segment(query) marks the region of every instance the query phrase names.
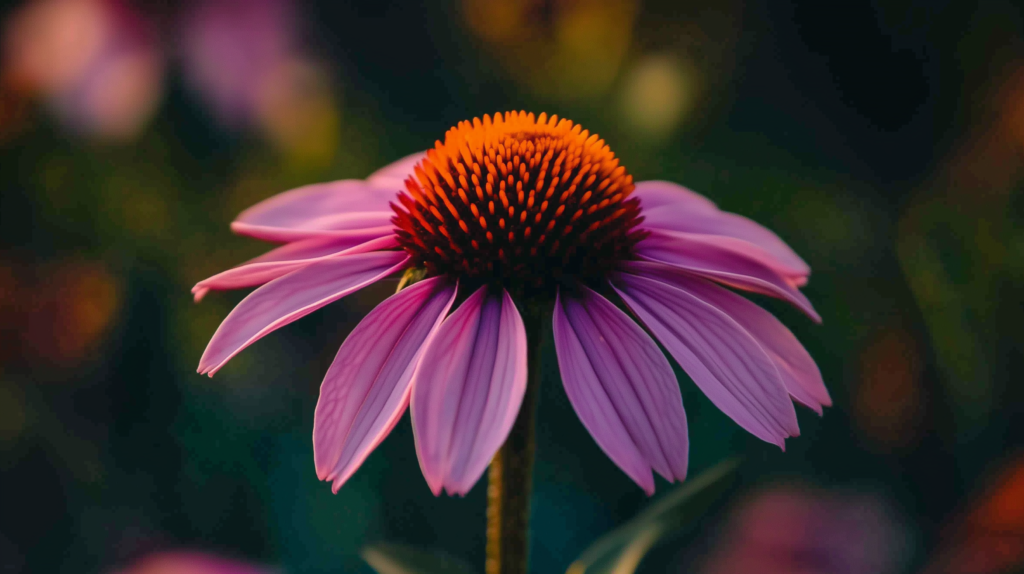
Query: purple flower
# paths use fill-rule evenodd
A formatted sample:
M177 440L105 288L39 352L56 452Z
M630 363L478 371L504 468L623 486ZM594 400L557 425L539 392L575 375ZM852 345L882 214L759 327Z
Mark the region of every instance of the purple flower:
M906 571L901 567L908 554L909 535L885 500L873 494L823 490L794 484L773 486L752 494L737 507L725 523L718 541L704 559L704 564L698 571L704 574L726 574L756 572L760 574L889 574Z
M247 123L260 113L261 100L274 81L280 80L278 70L295 60L297 29L293 3L286 0L203 0L192 5L183 18L180 28L181 57L186 82L204 98L219 120L233 127Z
M233 129L255 129L283 150L313 159L329 160L336 143L337 116L335 86L327 69L310 54L304 44L299 15L293 0L200 0L191 4L182 16L178 30L179 54L186 83L209 108L223 126Z
M527 336L520 310L553 304L553 333L564 387L579 417L606 454L649 494L655 491L652 470L670 480L686 477L689 438L680 390L668 360L635 317L653 334L721 410L757 437L780 446L799 431L792 398L818 411L831 403L815 363L789 330L770 314L720 285L784 299L816 320L820 319L797 287L806 282L810 268L775 234L743 217L721 211L708 199L670 182L652 181L635 183L603 140L565 119L513 112L460 123L428 152L403 158L367 178L306 186L271 198L243 212L231 226L237 233L286 244L260 257L198 283L193 291L198 299L210 290L260 286L230 313L211 339L198 370L212 375L237 353L266 334L374 282L408 269L424 269L426 278L398 292L369 313L350 334L327 373L316 410L313 441L317 474L338 489L386 436L410 404L420 466L432 491L465 494L477 481L508 434L522 402L527 381ZM608 299L621 298L634 317Z

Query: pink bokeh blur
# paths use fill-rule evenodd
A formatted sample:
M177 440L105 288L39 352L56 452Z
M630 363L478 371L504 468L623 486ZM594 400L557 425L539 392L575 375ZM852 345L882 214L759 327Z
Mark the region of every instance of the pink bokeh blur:
M27 4L6 22L3 31L4 88L43 98L60 121L77 132L109 140L127 140L135 137L155 112L163 91L164 61L152 24L142 15L120 0L37 0Z
M900 572L907 548L906 534L883 499L864 493L842 493L784 484L755 493L738 505L727 522L716 546L706 561L702 574L725 574L748 573L769 574L886 574Z
M274 570L248 563L240 562L210 554L192 551L169 552L154 553L146 556L124 569L116 571L112 574L274 574Z

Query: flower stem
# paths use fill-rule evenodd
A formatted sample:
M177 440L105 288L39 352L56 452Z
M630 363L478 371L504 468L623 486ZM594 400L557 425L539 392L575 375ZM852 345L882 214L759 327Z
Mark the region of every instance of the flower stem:
M540 353L544 323L542 318L545 314L537 308L526 308L523 316L527 337L528 379L522 405L505 444L499 449L490 466L488 492L487 523L486 574L526 574L528 567L529 526L530 500L535 443L534 426L541 371L540 364Z

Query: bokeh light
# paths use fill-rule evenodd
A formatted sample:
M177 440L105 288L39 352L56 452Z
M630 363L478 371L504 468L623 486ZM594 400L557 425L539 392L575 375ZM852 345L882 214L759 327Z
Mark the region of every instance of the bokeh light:
M908 556L909 537L885 500L869 493L829 492L796 484L775 487L753 493L734 510L701 572L705 574L721 574L741 572L760 572L766 574L889 574L901 571Z
M463 10L468 27L488 48L510 75L540 95L555 98L579 99L599 96L610 88L627 56L633 34L633 25L639 8L634 0L463 0Z
M38 95L44 99L61 121L76 131L105 140L128 140L136 137L154 113L162 95L164 62L152 24L129 4L120 0L36 0L28 3L6 21L3 28L4 70L0 83L3 89Z

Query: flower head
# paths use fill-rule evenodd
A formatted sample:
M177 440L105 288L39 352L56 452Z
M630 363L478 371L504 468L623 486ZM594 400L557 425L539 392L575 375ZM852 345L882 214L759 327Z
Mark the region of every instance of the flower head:
M539 300L552 303L554 340L565 390L582 422L609 457L648 493L654 492L653 470L669 480L685 478L688 452L686 420L679 387L669 362L648 332L652 333L721 410L754 435L779 445L799 432L792 398L818 411L831 402L815 363L791 333L769 313L721 285L784 299L817 320L817 314L797 288L806 282L810 268L776 235L746 218L720 211L711 201L674 183L652 181L635 183L603 141L568 120L513 112L460 123L429 151L404 158L363 180L347 180L303 187L269 199L243 212L231 226L238 233L285 244L256 259L198 283L193 291L198 300L210 290L263 285L240 303L219 327L200 362L200 372L212 374L242 349L271 331L378 280L408 269L425 270L425 279L399 291L368 314L346 339L325 377L315 415L314 452L318 476L339 489L410 407L421 468L433 492L465 493L475 484L512 428L526 389L527 335L520 309ZM459 290L465 298L452 312Z
M634 181L605 143L566 119L514 113L462 123L450 130L415 169L415 178L408 182L408 194L399 195L395 223L400 244L413 258L412 264L425 268L430 275L446 275L457 279L496 282L508 289L553 291L560 281L599 282L613 270L616 263L629 258L642 233L637 227L640 213L639 200L631 197Z

